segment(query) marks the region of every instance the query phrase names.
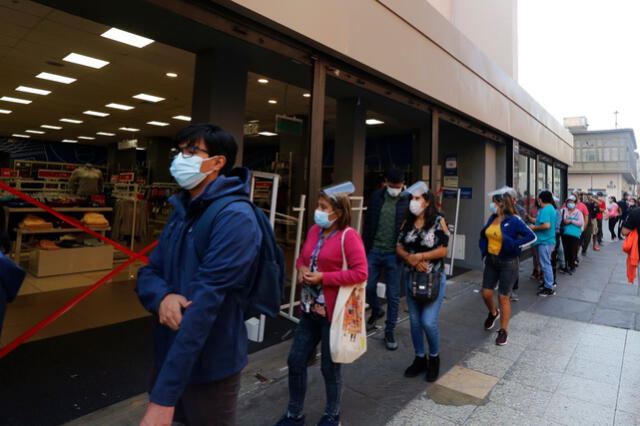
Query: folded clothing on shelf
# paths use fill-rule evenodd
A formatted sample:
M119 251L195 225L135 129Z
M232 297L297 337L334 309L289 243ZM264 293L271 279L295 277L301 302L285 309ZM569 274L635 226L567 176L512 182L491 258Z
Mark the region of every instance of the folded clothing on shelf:
M82 247L82 244L77 241L78 240L72 239L74 240L61 240L57 245L62 248L75 248Z
M55 242L48 240L40 240L37 247L43 250L59 250L60 248Z
M83 245L87 247L95 247L100 246L105 244L100 240L96 238L85 238L83 241Z
M23 221L19 225L21 229L32 230L37 230L52 229L54 225L50 222L47 222L43 219L36 215L28 214Z
M82 223L87 226L93 228L105 228L109 227L109 223L107 219L103 215L99 213L89 212L90 213L85 213L82 219Z

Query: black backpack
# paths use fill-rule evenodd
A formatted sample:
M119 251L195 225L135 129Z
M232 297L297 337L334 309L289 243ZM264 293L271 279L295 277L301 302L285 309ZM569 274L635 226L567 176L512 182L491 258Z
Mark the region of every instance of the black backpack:
M262 233L262 241L259 253L259 258L256 276L246 287L236 290L235 294L247 317L263 314L273 317L277 317L283 300L285 273L283 251L276 241L276 237L269 220L263 211L254 205L246 195L229 195L213 201L193 226L194 244L198 258L203 260L208 244L208 239L211 234L211 228L219 212L234 202L245 202L250 204L255 213L258 225Z

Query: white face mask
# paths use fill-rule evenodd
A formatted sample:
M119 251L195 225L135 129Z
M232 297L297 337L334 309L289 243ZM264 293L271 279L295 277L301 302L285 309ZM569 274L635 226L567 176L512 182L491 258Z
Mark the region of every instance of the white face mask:
M399 196L402 190L401 188L394 188L387 186L387 190L388 194L392 197L396 197Z
M411 200L410 203L409 208L412 214L416 216L418 216L424 211L426 207L422 205L422 201L415 200Z
M202 157L194 155L186 158L181 152L174 159L169 170L179 186L187 190L192 189L202 182L212 171L204 173L200 171L203 162L211 160L216 157L204 159Z

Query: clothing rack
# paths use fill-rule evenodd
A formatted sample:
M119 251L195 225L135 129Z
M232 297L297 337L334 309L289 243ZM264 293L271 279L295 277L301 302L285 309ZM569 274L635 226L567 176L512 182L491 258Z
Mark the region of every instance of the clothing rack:
M139 184L134 184L116 183L113 184L114 188L112 193L112 197L121 200L127 200L133 202L133 214L131 226L131 236L130 249L134 251L135 236L136 231L137 209L137 204L139 200Z

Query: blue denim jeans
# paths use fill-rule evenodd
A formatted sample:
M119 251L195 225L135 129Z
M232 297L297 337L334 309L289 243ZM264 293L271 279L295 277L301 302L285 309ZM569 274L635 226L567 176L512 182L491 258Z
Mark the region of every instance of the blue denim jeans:
M386 288L387 310L386 324L385 331L390 332L394 331L398 317L400 294L399 279L400 281L400 265L395 252L387 252L375 249L372 249L367 256L368 266L368 280L366 294L367 303L371 306L372 312L379 312L381 308L377 293L377 284L381 274L384 270Z
M541 245L536 245L538 252L539 260L541 267L542 272L544 276L544 284L546 288L552 289L554 281L553 274L553 270L551 262L551 253L553 252L555 245L552 244L548 245Z
M407 304L409 308L410 314L411 335L416 355L422 357L426 355L424 340L425 334L429 347L429 355L434 356L438 355L440 351L440 342L438 318L442 302L445 296L446 284L446 275L442 273L440 292L436 301L429 303L420 303L413 299L409 293L407 295ZM405 273L405 284L408 293L410 286L410 273Z
M342 389L342 382L340 364L334 363L331 358L330 347L330 323L325 319L312 317L308 315L303 315L296 329L293 342L288 359L289 373L288 377L289 387L289 396L288 415L297 417L303 414L305 396L307 387L307 367L309 358L316 345L321 341L321 370L325 381L326 399L326 405L325 414L334 415L339 415Z

